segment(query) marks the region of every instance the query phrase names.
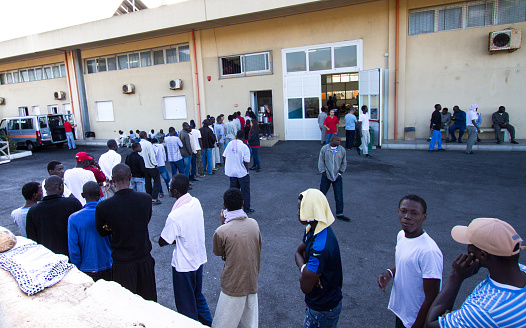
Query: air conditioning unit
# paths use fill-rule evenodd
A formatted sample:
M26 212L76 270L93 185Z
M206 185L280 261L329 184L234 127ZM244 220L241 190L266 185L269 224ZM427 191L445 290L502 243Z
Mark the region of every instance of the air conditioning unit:
M58 92L54 92L54 96L55 100L64 100L66 97L66 93L62 91L56 91Z
M135 86L132 84L125 84L124 86L123 84L122 90L124 94L131 94L135 93Z
M521 47L521 29L510 29L512 28L499 31L494 31L489 34L489 49L490 53L503 50L507 50L511 52L516 50Z
M183 83L181 79L173 79L175 80L170 80L169 85L170 89L173 90L181 90L183 87Z
M5 98L0 97L0 105L5 105Z

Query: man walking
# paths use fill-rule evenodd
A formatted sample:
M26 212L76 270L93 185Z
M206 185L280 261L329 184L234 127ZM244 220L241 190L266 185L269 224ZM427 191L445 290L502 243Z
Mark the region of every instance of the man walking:
M427 318L427 327L433 328L468 327L526 327L526 266L519 264L520 251L526 248L521 245L522 239L511 225L501 220L490 218L479 218L474 220L467 226L455 226L451 231L451 235L456 242L466 244L468 254L460 254L453 262L453 269L441 292L436 298L429 311ZM460 309L451 312L457 295L464 280L478 273L481 266L488 269L489 275L474 289L472 293L462 304Z
M199 130L201 135L203 155L202 156L203 167L206 169L208 175L212 175L215 164L213 158L213 150L216 140L216 138L213 132L209 126L211 121L207 120L203 120L203 126Z
M112 277L111 272L112 263L110 246L111 236L101 237L95 227L95 209L100 197L98 184L91 181L84 184L82 195L86 200L86 205L80 210L70 215L68 222L68 236L69 256L71 263L75 265L79 270L85 273L95 281L102 279L110 281Z
M306 226L303 238L295 253L295 261L300 271L299 281L301 290L305 295L306 310L303 327L336 327L338 322L342 306L342 285L343 277L339 245L335 235L330 226L335 221L325 196L318 189L308 189L299 195L298 202L298 219L301 224Z
M66 134L67 142L69 149L76 149L76 147L73 132L73 128L77 127L75 126L77 125L73 125L67 120L65 120L64 125L65 132Z
M510 133L511 139L511 144L519 144L515 139L515 130L513 126L509 124L509 114L505 110L505 106L500 106L497 112L493 113L492 118L493 126L495 130L495 136L497 140L497 144L501 144L500 131L502 129L506 129Z
M157 139L153 137L152 144L154 148L156 155L156 161L157 159L159 173L165 182L167 189L168 194L169 192L170 177L168 171L166 165L166 153L163 145L159 143ZM162 184L161 182L160 187L159 197L162 198L164 197L164 193L162 188Z
M191 164L193 153L192 140L191 129L188 123L184 122L182 125L182 129L179 134L180 135L181 143L184 145L180 149L181 155L183 159L184 169L184 174L190 177L191 169Z
M318 163L318 169L321 174L320 191L325 195L326 195L331 185L333 186L334 196L336 204L336 218L337 218L343 221L351 221L348 217L344 216L343 211L344 207L343 200L343 189L342 174L345 172L347 164L346 159L346 150L340 145L341 139L337 134L331 135L330 144L323 146L320 151Z
M34 240L36 243L41 244L57 254L69 255L68 248L68 238L67 229L69 216L82 208L81 204L75 197L63 197L63 182L60 177L53 175L46 179L46 188L47 194L40 203L30 208L27 214L26 228L27 238Z
M466 113L459 108L458 106L454 106L453 109L453 116L450 118L452 119L454 123L449 128L449 133L451 137L451 141L449 142L456 142L457 140L455 134L455 130L459 129L459 133L458 142L462 144L462 137L466 128Z
M159 246L174 244L174 249L172 259L172 265L173 287L176 307L178 312L211 327L212 319L205 297L202 293L202 285L203 265L207 262L205 242L204 217L202 208L199 200L188 193L189 185L189 178L182 174L177 174L172 179L170 185L170 194L177 199L167 219L159 240Z
M170 162L172 177L177 173L184 174L185 172L184 167L184 163L182 155L180 150L183 146L183 144L178 136L176 136L176 132L174 127L169 127L169 134L165 137L165 141L167 157L169 164Z
M224 152L223 155L225 163L225 173L230 179L230 188L237 188L242 191L244 203L243 208L247 214L254 212L254 210L250 208L250 177L248 171L248 167L250 163L250 151L247 145L243 143L244 135L243 130L238 130L236 137L237 139L229 143Z
M91 181L97 182L97 181L93 172L85 169L86 167L90 166L90 162L93 158L85 152L78 152L75 157L76 163L76 167L71 169L66 170L64 174L64 182L70 189L72 194L80 201L82 205L85 205L85 199L81 196L83 187L86 182Z
M114 166L121 163L122 159L121 155L117 153L118 148L118 144L113 138L107 141L108 152L102 154L99 158L99 163L100 167L106 178L106 184L104 190L105 195L105 199L109 197L108 192L111 188L112 189L111 196L114 192L114 188L112 188L111 180L111 172Z
M215 150L217 155L216 158L216 162L215 164L219 166L223 164L223 158L221 154L224 152L225 142L225 130L223 122L223 115L222 117L221 115L217 117L217 122L214 127L214 132L217 141Z
M339 120L337 116L335 116L335 111L334 109L330 109L329 115L324 121L324 126L326 129L326 144L329 144L331 136L335 134L337 134L338 124L339 124Z
M228 143L236 139L237 128L235 123L233 121L233 115L228 115L227 120L228 118L228 122L225 123L225 149L228 145Z
M368 149L370 141L370 130L369 132L370 124L369 122L370 118L370 114L366 105L363 105L361 108L362 112L359 116L359 120L361 123L361 149L363 153L367 157L369 158L373 156L368 154Z
M466 148L466 154L473 154L472 148L475 143L477 139L477 134L481 132L478 125L476 122L479 116L477 112L478 106L475 102L471 106L466 116L466 126L468 134L468 138Z
M230 188L223 194L223 205L226 209L221 212L222 225L216 229L213 239L213 251L216 256L221 256L225 263L221 275L221 291L216 309L212 327L237 327L240 321L245 328L258 328L258 278L260 267L260 261L262 241L258 224L256 220L249 218L243 210L243 196L240 190L235 188Z
M321 133L321 143L322 145L326 144L326 128L324 124L324 122L327 117L327 115L325 107L322 107L318 117L318 123Z
M192 119L190 123L191 131L191 135L194 139L194 144L195 152L192 159L193 163L192 164L192 171L191 175L196 176L200 178L204 178L203 155L203 149L202 136L200 130L196 128L195 122Z
M442 124L442 117L440 112L441 108L441 104L436 104L434 107L435 109L432 114L431 120L431 124L432 136L430 142L428 151L432 152L434 149L435 144L438 142L438 151L440 151L444 150L441 145L442 139L441 131L440 131Z
M427 205L424 199L416 195L406 195L399 202L398 216L402 229L398 234L397 239L395 258L395 265L378 276L378 284L383 292L390 280L394 278L394 282L388 307L396 316L395 328L412 327L424 327L427 313L430 307L440 290L443 265L442 253L435 242L423 229L423 223L427 218Z
M157 301L157 297L154 268L155 262L150 253L152 248L149 236L148 226L152 213L151 197L144 193L134 191L130 188L131 172L129 167L125 164L117 164L112 171L112 176L117 191L113 197L102 201L95 208L95 226L99 235L103 237L112 235L111 245L113 262L112 269L112 279L130 291L137 294L147 300Z
M143 157L145 166L145 188L146 192L151 196L152 200L152 204L161 204L161 202L158 198L159 193L161 184L160 179L160 175L159 171L157 167L158 163L157 164L156 154L152 144L147 140L147 134L145 131L141 131L139 135L141 139L140 143L142 151L139 154ZM152 186L152 178L153 180L153 189Z

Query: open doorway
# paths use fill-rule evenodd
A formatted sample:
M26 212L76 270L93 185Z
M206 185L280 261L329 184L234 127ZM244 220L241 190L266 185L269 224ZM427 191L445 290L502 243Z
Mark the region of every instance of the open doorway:
M261 128L263 136L274 136L274 119L272 101L272 90L262 90L258 91L250 91L251 99L251 106L258 119L258 123ZM267 107L270 111L270 113L264 114Z
M322 105L326 106L330 109L337 109L337 114L340 118L345 116L349 111L352 106L356 111L359 106L358 96L359 90L359 73L343 73L341 74L330 74L321 76L322 90Z

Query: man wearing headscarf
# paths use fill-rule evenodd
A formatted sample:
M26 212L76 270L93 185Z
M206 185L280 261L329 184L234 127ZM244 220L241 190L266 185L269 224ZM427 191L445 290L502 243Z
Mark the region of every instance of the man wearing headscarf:
M466 116L466 126L468 134L468 137L466 149L466 154L473 154L472 148L477 138L477 133L480 133L480 130L476 122L478 118L477 110L479 105L475 103L471 105Z
M309 189L300 194L298 201L298 219L302 225L306 225L306 230L302 240L295 254L295 260L300 272L300 287L305 296L305 302L307 307L304 322L304 327L321 327L332 326L336 327L342 307L342 282L343 278L339 245L335 235L330 226L335 220L325 196L322 192L316 189Z

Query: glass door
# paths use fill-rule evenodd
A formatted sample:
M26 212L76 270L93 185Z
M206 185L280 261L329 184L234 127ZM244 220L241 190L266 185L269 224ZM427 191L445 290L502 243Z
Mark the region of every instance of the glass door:
M317 140L321 138L317 120L320 111L321 103L321 75L318 74L314 75L310 75L285 78L285 100L286 140Z
M372 134L373 145L381 146L381 142L381 105L381 69L372 69L359 72L359 112L361 115L361 108L364 104L368 107L370 115L370 130L372 130L373 136Z

